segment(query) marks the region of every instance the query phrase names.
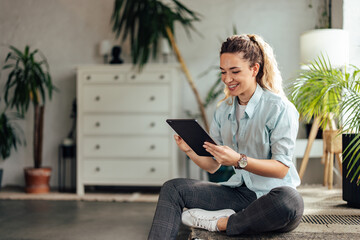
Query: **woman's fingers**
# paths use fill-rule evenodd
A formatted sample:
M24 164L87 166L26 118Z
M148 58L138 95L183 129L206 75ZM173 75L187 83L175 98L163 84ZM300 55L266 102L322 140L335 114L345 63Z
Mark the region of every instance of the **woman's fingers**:
M203 146L207 152L208 152L214 156L215 157L217 156L217 152L214 150L217 149L213 147L215 146L216 148L216 145L212 144L214 146L210 146L206 141Z
M220 148L220 147L216 145L209 142L205 142L203 146L206 150L209 150L213 152L219 152Z

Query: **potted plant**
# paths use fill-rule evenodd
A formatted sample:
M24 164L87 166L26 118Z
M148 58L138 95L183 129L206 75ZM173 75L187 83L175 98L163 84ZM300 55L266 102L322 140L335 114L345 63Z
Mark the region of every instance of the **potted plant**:
M19 137L18 132L18 127L12 123L11 124L11 119L6 115L5 111L0 114L0 158L4 160L8 158L10 155L11 151L13 148L17 151L17 145L22 143ZM3 169L0 169L0 188L1 190L2 183Z
M343 177L343 199L351 205L360 207L360 189L359 185L360 173L360 117L360 80L359 75L360 69L354 66L350 67L351 71L347 68L343 69L332 68L330 63L322 56L310 64L310 68L300 73L299 77L290 87L290 98L297 108L301 116L308 120L314 117L319 120L320 125L323 129L330 125L334 125L334 120L338 120L338 126L340 130L332 134L330 140L336 141L334 137L342 138L342 143L343 161L342 165ZM357 184L353 181L357 178Z
M299 75L289 88L290 92L290 99L294 104L302 117L306 122L310 122L314 118L319 120L319 125L324 129L330 125L331 128L335 127L333 119L340 115L340 107L342 87L342 78L343 74L341 70L342 69L332 68L330 63L326 60L323 55L316 60L309 64L309 69L301 71Z
M49 65L44 55L38 50L31 51L29 46L26 45L23 52L13 46L9 46L10 50L5 60L5 64L1 69L10 71L5 86L5 90L4 97L5 103L8 107L16 109L20 116L24 116L29 108L30 103L32 103L34 110L33 152L34 167L29 167L24 169L26 185L26 192L31 193L43 193L49 191L49 183L51 167L42 167L42 149L43 135L44 113L44 108L47 94L50 100L55 89L53 85L49 71Z
M350 206L360 208L360 131L360 75L359 77L360 69L354 66L352 73L343 74L345 79L343 86L343 100L341 106L341 114L343 125L342 139L343 145L343 200L347 201Z
M343 74L341 69L332 67L329 60L325 59L326 58L322 55L309 64L307 69L301 71L296 79L290 87L290 99L294 104L299 112L301 117L307 122L314 120L311 133L310 131L311 137L315 137L318 129L321 127L324 144L329 148L331 148L331 152L341 153L341 137L338 130L340 126L337 123L338 117L340 113L340 107L342 88L342 78ZM328 185L327 172L327 158L325 157L321 160L325 165L325 170L324 185ZM305 159L299 172L300 178L303 176L307 161ZM341 163L338 155L338 162L341 168ZM309 143L313 140L309 136ZM329 184L329 188L331 188L333 184ZM340 144L333 144L339 142Z
M189 84L195 96L200 113L204 124L204 127L208 132L209 126L204 107L200 96L183 58L175 41L174 34L174 27L176 22L180 22L189 35L189 29L194 29L192 22L200 20L199 15L185 6L179 0L173 0L165 4L160 0L116 0L112 16L113 30L118 38L122 33L122 42L129 37L130 41L133 64L139 64L140 68L146 64L151 55L155 59L158 53L157 48L161 40L166 39L170 44L174 51Z

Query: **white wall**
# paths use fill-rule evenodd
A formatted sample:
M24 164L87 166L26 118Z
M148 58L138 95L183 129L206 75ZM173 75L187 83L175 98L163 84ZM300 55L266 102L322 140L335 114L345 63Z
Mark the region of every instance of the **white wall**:
M51 181L52 186L57 186L57 155L58 145L67 134L71 126L71 121L69 117L72 102L75 97L75 67L82 64L101 63L102 59L97 53L97 44L103 39L109 39L115 41L111 30L110 19L114 0L0 0L0 59L2 64L8 50L5 45L10 44L22 48L28 43L34 48L40 48L47 57L49 62L54 83L59 88L59 92L54 94L53 100L46 105L44 137L44 165L53 167L53 173ZM317 18L317 4L321 1L301 0L259 0L255 1L249 0L183 0L182 2L191 9L196 11L203 15L201 22L194 24L203 37L193 33L190 41L181 27L177 27L176 35L179 46L203 97L216 77L216 71L212 71L205 77L199 79L199 75L211 66L218 66L218 54L221 41L231 34L233 23L237 26L238 33L255 33L263 36L268 43L273 46L285 83L289 82L295 75L298 69L299 57L299 37L302 32L315 28ZM5 161L0 160L0 167L5 169L3 185L23 185L23 167L32 165L32 110L27 115L25 121L20 122L25 134L27 145L12 153L11 158ZM185 81L183 85L185 89L183 99L184 109L197 111L193 96ZM124 44L122 56L126 62L130 61L128 44ZM1 74L0 89L2 89L6 78L6 74ZM196 167L192 167L192 176L196 177L199 171ZM209 120L214 109L209 109ZM310 2L314 5L311 9L307 6Z
M356 0L344 0L343 28L349 32L349 38L350 44L349 42L350 51L349 56L350 58L349 63L357 66L360 67L360 13L359 15L360 9L360 1Z
M113 39L113 35L109 24L114 0L75 0L0 0L0 61L2 66L8 50L6 45L10 44L22 49L28 43L33 49L38 48L44 53L48 60L53 81L60 92L54 93L52 101L47 102L45 113L43 165L52 167L53 171L51 182L52 187L57 185L57 172L58 146L62 140L69 132L72 123L70 117L72 102L76 95L75 80L75 66L83 64L101 63L102 59L97 53L97 45L101 40L106 38ZM13 151L10 158L5 161L0 160L0 167L4 168L3 185L24 185L23 168L32 166L32 146L33 112L31 106L25 120L19 123L24 131L27 144L25 148L21 146L17 152ZM0 96L3 96L3 86L8 74L2 73L0 84Z

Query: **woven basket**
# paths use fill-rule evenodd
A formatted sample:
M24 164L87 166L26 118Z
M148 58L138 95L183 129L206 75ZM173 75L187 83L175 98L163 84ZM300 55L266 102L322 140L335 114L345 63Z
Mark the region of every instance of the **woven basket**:
M324 130L323 133L323 137L326 148L326 151L333 153L342 153L342 136L339 131L340 130Z

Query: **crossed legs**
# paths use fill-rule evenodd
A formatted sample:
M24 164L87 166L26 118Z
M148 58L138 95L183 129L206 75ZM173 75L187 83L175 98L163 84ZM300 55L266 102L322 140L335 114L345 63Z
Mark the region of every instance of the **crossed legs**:
M263 232L270 231L290 231L298 226L303 212L303 204L301 196L294 189L287 187L275 188L269 194L257 199L255 193L244 186L233 188L223 186L213 183L190 179L173 179L165 183L162 188L160 194L152 225L148 239L175 239L181 223L181 215L184 208L198 208L211 211L223 209L232 209L237 213L232 215L228 219L226 231L228 235L232 235Z

